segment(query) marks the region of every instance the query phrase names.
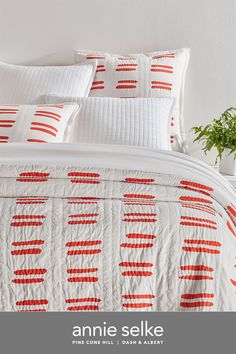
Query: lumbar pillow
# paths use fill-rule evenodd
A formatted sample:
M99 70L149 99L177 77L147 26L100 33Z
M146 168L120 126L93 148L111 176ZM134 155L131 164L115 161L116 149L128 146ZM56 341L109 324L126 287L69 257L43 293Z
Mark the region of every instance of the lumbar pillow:
M57 66L25 66L6 64L0 62L0 100L1 104L32 104L43 103L43 98L45 94L68 95L72 95L78 97L88 96L94 77L96 69L96 62L92 62L81 65Z
M185 75L189 59L189 49L179 49L181 50L154 52L143 54L131 54L119 55L93 51L75 51L75 61L78 63L97 61L97 69L93 84L91 89L90 96L95 97L102 97L106 96L117 97L175 97L175 104L171 124L171 132L170 137L172 145L172 149L182 151L184 150L184 142L185 138L183 116L183 104Z
M75 118L79 111L79 104L60 104L52 105L48 104L34 105L0 105L0 143L24 142L47 143L55 143L63 142L67 139L73 119Z
M162 149L167 150L171 150L169 135L169 122L174 100L170 98L139 98L135 99L105 98L81 98L65 97L47 96L45 100L49 103L68 102L77 102L81 107L80 111L74 122L73 127L67 141L71 143L85 143L112 144L129 145L150 148L156 150Z

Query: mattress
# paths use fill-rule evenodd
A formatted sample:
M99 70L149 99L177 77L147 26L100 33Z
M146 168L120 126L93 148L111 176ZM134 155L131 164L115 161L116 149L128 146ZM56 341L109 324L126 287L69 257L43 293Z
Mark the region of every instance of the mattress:
M228 182L216 172L200 161L176 152L154 152L147 149L133 148L125 146L74 144L0 144L0 236L1 240L0 257L0 284L1 292L0 311L31 311L35 312L54 311L236 311L236 270L235 266L236 246L236 194Z

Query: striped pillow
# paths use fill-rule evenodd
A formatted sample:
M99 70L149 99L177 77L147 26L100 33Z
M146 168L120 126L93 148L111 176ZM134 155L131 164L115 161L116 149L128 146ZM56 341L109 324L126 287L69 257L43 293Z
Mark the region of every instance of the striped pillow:
M143 54L137 54L115 55L102 52L86 51L75 51L75 60L77 63L97 61L97 69L93 84L91 89L90 96L95 97L135 97L171 97L175 98L175 105L171 122L171 127L170 140L173 150L184 151L184 142L185 138L183 118L183 104L185 75L189 58L189 49L181 49L172 51L158 52Z
M70 130L70 127L73 122L74 117L78 114L79 108L79 104L72 104L58 104L52 105L48 104L34 105L0 105L0 143L24 142L45 143L58 143L63 142L66 140Z
M96 62L90 62L83 65L51 66L25 66L8 64L0 62L0 100L1 104L35 104L44 103L43 98L45 94L70 95L78 97L87 97L89 94L96 70Z
M90 97L86 98L60 97L51 95L45 97L47 103L77 102L81 107L78 115L73 124L73 128L68 137L68 142L73 143L111 144L135 146L157 150L172 150L168 139L169 131L169 121L174 101L172 98L147 98L125 99L106 97Z

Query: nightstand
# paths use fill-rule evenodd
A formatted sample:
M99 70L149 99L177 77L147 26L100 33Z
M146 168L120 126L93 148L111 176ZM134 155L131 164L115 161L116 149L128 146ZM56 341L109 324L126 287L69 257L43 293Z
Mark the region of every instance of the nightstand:
M222 174L233 186L236 190L236 176L226 175Z
M223 174L221 175L228 180L228 181L234 188L236 191L236 176L229 175ZM210 166L212 167L219 172L219 166L213 165L215 166Z

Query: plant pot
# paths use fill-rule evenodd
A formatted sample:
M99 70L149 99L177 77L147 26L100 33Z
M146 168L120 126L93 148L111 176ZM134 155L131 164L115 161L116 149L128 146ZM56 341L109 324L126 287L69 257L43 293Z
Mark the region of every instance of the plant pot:
M223 174L231 175L235 176L236 174L236 159L234 159L234 154L229 154L229 150L226 149L223 153L222 158L220 161L219 168L219 172Z

